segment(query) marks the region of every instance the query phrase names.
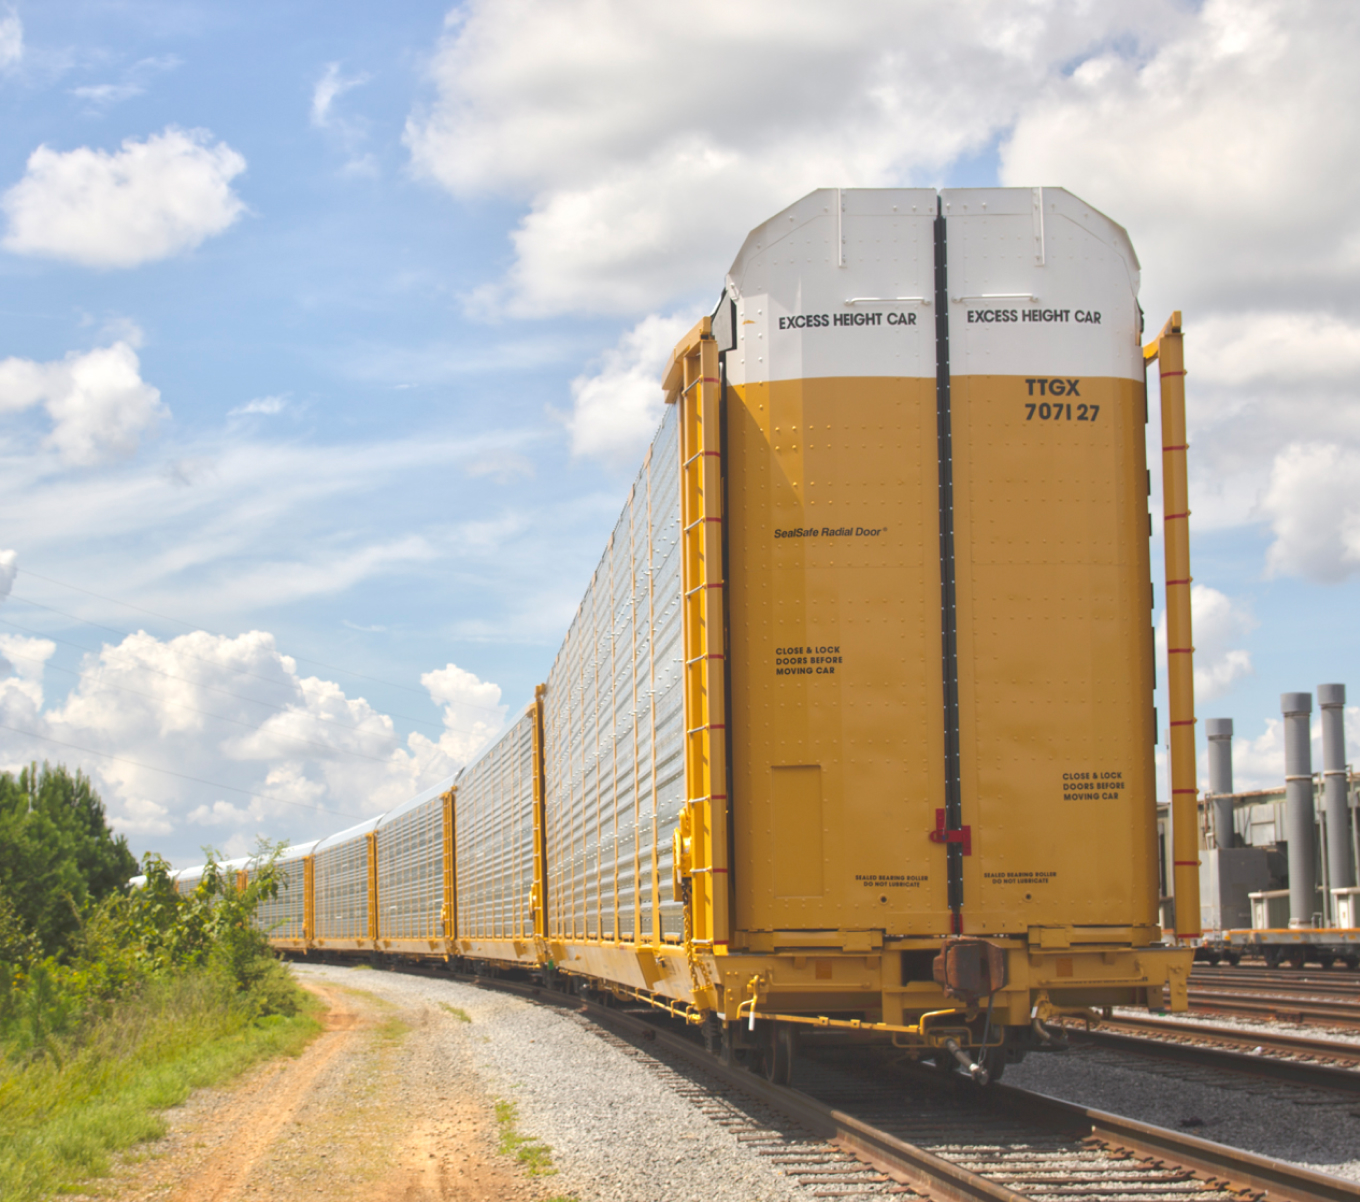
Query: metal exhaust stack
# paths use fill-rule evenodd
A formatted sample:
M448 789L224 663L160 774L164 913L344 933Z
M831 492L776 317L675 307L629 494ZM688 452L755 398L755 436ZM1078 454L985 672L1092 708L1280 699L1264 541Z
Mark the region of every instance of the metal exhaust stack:
M1344 720L1345 684L1322 684L1317 687L1317 696L1321 711L1324 805L1328 859L1328 884L1331 889L1351 887L1356 883L1350 860L1350 844L1348 815ZM1335 915L1331 913L1333 899L1329 896L1325 901L1329 916L1329 924L1334 924Z
M1206 732L1208 743L1209 790L1213 801L1213 827L1217 848L1228 849L1234 847L1233 804L1231 797L1233 790L1233 766L1232 751L1233 719L1206 719Z
M1183 340L1180 311L1175 311L1153 343L1144 348L1145 363L1159 361L1163 466L1164 546L1168 657L1167 682L1170 716L1170 747L1173 881L1176 939L1195 939L1201 935L1198 791L1196 773L1187 456Z
M1286 693L1280 697L1284 724L1286 786L1286 808L1285 823L1288 842L1288 859L1291 929L1312 927L1316 895L1314 860L1314 818L1310 723L1312 700L1310 693Z

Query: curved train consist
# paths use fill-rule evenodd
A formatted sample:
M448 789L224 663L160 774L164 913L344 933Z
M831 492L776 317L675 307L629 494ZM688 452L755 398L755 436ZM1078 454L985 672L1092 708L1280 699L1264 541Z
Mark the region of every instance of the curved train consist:
M1049 1040L1042 1019L1124 1004L1184 1009L1191 951L1164 944L1158 923L1147 406L1136 256L1122 228L1062 189L827 189L814 192L751 232L727 276L719 306L675 347L664 377L666 413L544 686L501 738L454 778L385 815L283 855L286 889L259 914L277 947L296 953L378 953L519 968L684 1013L733 1055L746 1049L774 1079L786 1078L796 1038L884 1042L983 1078Z

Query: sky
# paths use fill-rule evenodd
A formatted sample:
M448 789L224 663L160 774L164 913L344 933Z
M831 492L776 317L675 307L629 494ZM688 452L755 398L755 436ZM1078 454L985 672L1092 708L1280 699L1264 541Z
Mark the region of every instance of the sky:
M1141 259L1149 335L1177 308L1186 326L1198 714L1235 718L1237 787L1270 787L1283 779L1279 694L1344 681L1360 703L1360 134L1360 7L1345 0L978 0L927 2L524 0L238 3L221 0L0 0L0 769L48 759L87 771L131 846L189 865L206 845L239 856L263 837L301 841L348 826L448 777L533 697L597 561L662 408L658 377L670 346L712 303L747 231L817 186L1065 186L1127 227ZM1360 760L1360 705L1348 709L1350 758Z

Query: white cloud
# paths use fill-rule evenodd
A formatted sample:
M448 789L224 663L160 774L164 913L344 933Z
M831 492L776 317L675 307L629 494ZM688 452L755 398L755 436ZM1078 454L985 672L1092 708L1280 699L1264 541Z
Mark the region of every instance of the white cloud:
M79 98L87 101L99 108L108 107L144 93L145 87L139 83L129 82L120 84L87 85L72 89L72 94Z
M30 155L25 176L0 198L10 226L2 244L10 252L58 258L100 268L131 267L194 249L208 237L222 233L245 211L244 203L231 188L231 181L247 168L244 157L224 143L210 144L211 134L202 130L185 131L173 126L140 142L128 137L116 153L83 147L63 153L42 145Z
M0 361L0 413L21 411L41 402L52 420L52 429L45 441L68 464L87 465L136 451L141 436L170 414L157 389L141 379L139 358L130 343L120 340L108 347L68 354L64 360L43 363L13 357Z
M1086 59L1071 73L1053 73L1035 100L1025 105L1001 156L1005 183L1059 182L1128 226L1144 263L1157 265L1157 320L1163 305L1257 307L1267 298L1316 304L1341 282L1352 283L1360 255L1360 179L1351 167L1360 133L1360 78L1350 67L1360 46L1360 8L1325 0L1210 0L1147 57L1108 50Z
M1228 692L1236 683L1254 672L1250 651L1234 644L1243 642L1256 624L1250 613L1223 593L1209 586L1196 584L1191 587L1192 624L1194 652L1194 684L1196 704L1212 700ZM1156 631L1156 646L1159 665L1166 663L1166 615L1164 610L1159 616Z
M421 682L435 702L443 705L443 718L447 729L440 737L438 747L443 754L460 763L466 763L503 724L507 707L501 704L501 688L483 680L450 662L446 667L421 675ZM411 736L411 746L423 748L427 742L421 734Z
M493 451L468 463L466 473L473 478L489 477L499 484L507 484L519 479L532 478L535 474L534 464L529 458L519 453L508 451Z
M528 211L514 237L516 260L506 283L505 301L515 313L594 311L639 314L700 290L714 292L745 231L805 192L824 185L870 186L931 178L960 155L981 151L1007 126L1045 80L1111 37L1133 38L1185 23L1173 3L1097 7L1069 0L1020 5L990 0L967 6L870 4L836 8L810 0L766 0L738 6L707 0L681 7L586 0L523 0L513 5L476 0L452 14L429 68L436 99L409 117L405 137L415 169L458 195L497 192L527 203Z
M660 386L661 372L674 345L694 323L694 317L664 316L651 315L623 334L616 345L605 352L595 373L577 376L570 385L574 408L567 420L573 455L595 457L619 466L632 466L643 452L658 426L664 404Z
M1267 553L1267 570L1270 575L1297 575L1332 584L1360 571L1360 449L1327 442L1289 445L1275 457L1261 511L1269 520L1275 539Z
M379 813L453 773L501 727L500 689L451 663L423 677L433 700L443 707L443 727L437 738L398 735L391 718L327 680L302 675L269 634L253 631L235 638L199 632L164 641L140 632L84 657L75 686L60 704L43 708L44 665L55 649L50 641L0 636L0 651L15 664L15 673L0 681L0 723L29 733L0 728L0 762L10 766L37 757L79 765L96 779L117 829L193 847L210 838L253 839L254 832L292 828L312 835L346 825L346 817Z
M175 69L181 65L181 60L175 55L142 59L126 70L121 82L79 86L72 89L71 94L84 101L97 113L126 100L146 93L148 80L155 74Z
M0 71L14 67L22 60L24 51L22 22L17 14L12 9L8 14L0 17Z
M1328 311L1307 310L1278 310L1208 317L1193 324L1195 375L1215 385L1237 387L1267 382L1297 386L1300 381L1316 382L1341 381L1351 384L1360 377L1360 325Z
M342 75L339 63L333 62L328 64L322 76L313 87L311 110L311 122L315 127L324 128L330 125L332 120L332 104L345 92L369 82L369 75L363 74L347 77Z
M276 415L284 409L287 402L286 395L270 395L252 399L248 402L229 411L228 416L264 415L271 416Z
M17 553L13 550L0 551L0 601L9 596L17 570Z
M1267 522L1274 534L1266 572L1335 582L1355 571L1357 492L1347 481L1360 449L1360 177L1350 168L1360 150L1360 79L1350 66L1360 52L1360 8L1318 0L1207 0L1144 55L1106 48L1050 79L1021 110L1012 134L1002 146L1002 180L1007 184L1061 183L1127 226L1144 265L1144 307L1156 325L1175 307L1185 311L1192 512L1199 531ZM1319 472L1313 489L1304 478Z

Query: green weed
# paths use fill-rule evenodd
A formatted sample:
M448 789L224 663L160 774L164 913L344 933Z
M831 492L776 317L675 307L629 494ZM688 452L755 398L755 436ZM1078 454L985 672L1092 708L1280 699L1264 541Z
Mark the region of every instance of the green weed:
M535 1177L554 1175L559 1171L552 1164L550 1146L538 1140L519 1134L517 1130L517 1108L514 1102L499 1100L495 1103L496 1118L500 1133L498 1149L502 1154L512 1155L525 1166L529 1175Z
M471 1023L472 1019L463 1008L456 1007L440 1001L439 1006L462 1023Z

